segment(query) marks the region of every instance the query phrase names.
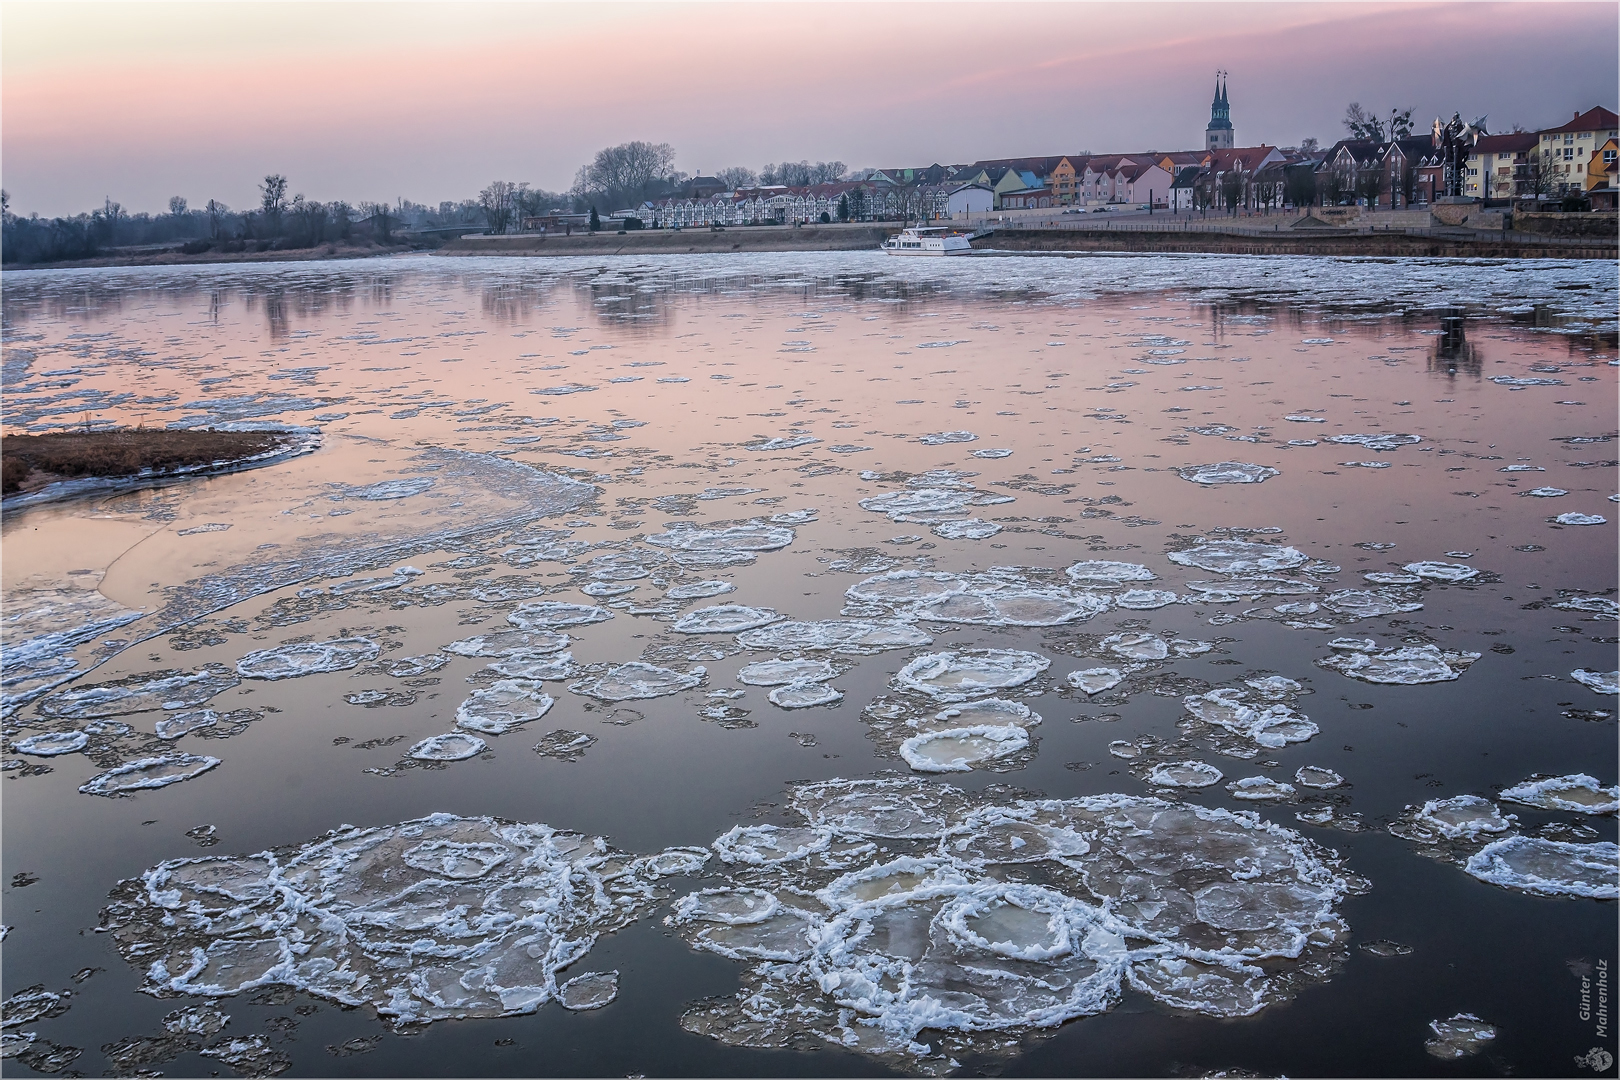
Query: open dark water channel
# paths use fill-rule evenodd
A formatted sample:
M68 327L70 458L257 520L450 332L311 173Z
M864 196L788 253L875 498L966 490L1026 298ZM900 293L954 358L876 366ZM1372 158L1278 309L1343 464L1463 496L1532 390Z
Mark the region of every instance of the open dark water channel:
M320 434L311 452L233 475L8 509L4 522L3 977L6 1075L976 1075L1613 1075L1616 942L1616 271L1613 264L1155 256L905 260L851 254L628 260L439 259L7 274L4 301L4 423L7 434L89 425L294 425Z

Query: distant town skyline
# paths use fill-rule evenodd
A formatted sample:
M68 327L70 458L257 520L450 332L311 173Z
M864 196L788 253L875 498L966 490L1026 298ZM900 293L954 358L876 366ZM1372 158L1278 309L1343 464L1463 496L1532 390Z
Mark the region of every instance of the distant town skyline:
M597 5L6 3L0 10L0 174L15 212L50 216L94 209L108 196L133 211L162 211L171 195L245 208L257 201L256 182L274 171L312 199L461 201L498 177L563 191L598 148L633 139L672 143L687 174L789 159L842 160L852 167L910 166L1037 154L1202 148L1217 70L1226 71L1237 146L1343 138L1342 115L1351 100L1377 112L1409 107L1422 130L1436 114L1488 115L1491 131L1554 125L1596 104L1612 107L1620 71L1620 16L1614 3L1482 4L601 4Z

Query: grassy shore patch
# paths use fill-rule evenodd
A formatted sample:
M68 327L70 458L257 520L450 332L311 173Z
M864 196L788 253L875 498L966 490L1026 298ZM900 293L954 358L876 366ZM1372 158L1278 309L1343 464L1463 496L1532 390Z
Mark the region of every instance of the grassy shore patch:
M289 435L266 431L228 432L210 430L116 429L90 432L59 432L33 436L17 435L0 438L0 480L5 494L34 490L61 479L88 477L126 477L149 473L158 475L219 464L223 466L269 453L289 443Z

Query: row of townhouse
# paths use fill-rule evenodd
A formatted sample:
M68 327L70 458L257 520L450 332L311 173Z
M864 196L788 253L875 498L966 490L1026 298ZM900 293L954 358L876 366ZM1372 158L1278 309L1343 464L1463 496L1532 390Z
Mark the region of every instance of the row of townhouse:
M1310 153L1267 146L1104 155L1084 154L982 160L968 164L876 169L859 180L800 187L760 187L737 191L719 190L719 182L688 189L687 196L653 200L630 212L657 226L792 224L841 219L841 210L856 220L929 220L967 211L1037 209L1116 203L1147 205L1178 211L1235 205L1251 209L1285 206L1299 198L1331 205L1360 202L1379 209L1430 204L1445 192L1444 162L1431 136L1382 140L1343 139L1324 152ZM1617 114L1601 107L1576 114L1568 124L1538 132L1483 136L1471 147L1463 179L1465 195L1491 199L1587 191L1599 205L1613 205L1616 169Z
M1598 106L1584 113L1576 112L1571 121L1563 125L1536 133L1539 138L1537 146L1543 168L1549 170L1555 191L1562 194L1583 192L1592 200L1594 207L1600 204L1610 209L1616 208L1616 164L1617 142L1620 138L1620 117L1613 111Z
M1569 123L1541 131L1482 136L1470 147L1461 179L1465 197L1500 200L1586 193L1598 203L1613 207L1616 136L1620 134L1620 118L1611 110L1599 107L1575 115ZM1318 191L1324 203L1364 201L1373 208L1391 208L1430 203L1445 193L1445 164L1431 135L1384 141L1343 140L1330 149L1318 169Z
M1231 197L1246 208L1281 207L1298 197L1331 204L1364 201L1377 208L1430 204L1445 193L1445 165L1431 135L1385 140L1342 140L1323 154L1265 146L1105 155L1082 154L980 161L967 166L880 171L898 183L926 177L932 183L980 185L992 192L995 209L1039 209L1108 203L1150 204L1176 210L1229 204ZM1620 167L1616 160L1617 114L1601 107L1575 114L1570 123L1537 132L1484 136L1471 149L1462 180L1466 196L1491 199L1586 192L1597 205L1613 206Z
M846 216L862 220L920 220L945 216L952 186L943 184L905 184L870 180L848 181L800 187L770 186L716 193L706 197L672 198L646 202L634 213L653 227L732 226L763 224L798 224L839 220Z

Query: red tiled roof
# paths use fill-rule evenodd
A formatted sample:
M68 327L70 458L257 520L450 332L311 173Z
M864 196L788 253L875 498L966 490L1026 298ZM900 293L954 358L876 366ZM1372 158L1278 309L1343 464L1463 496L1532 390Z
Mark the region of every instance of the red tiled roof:
M1484 154L1488 153L1492 154L1515 153L1534 149L1539 144L1539 134L1532 132L1524 132L1483 136L1477 141L1472 149L1473 153Z
M1616 129L1620 124L1620 118L1614 111L1601 107L1596 107L1584 113L1577 113L1571 121L1559 127L1544 129L1537 134L1548 134L1587 131L1603 129Z

